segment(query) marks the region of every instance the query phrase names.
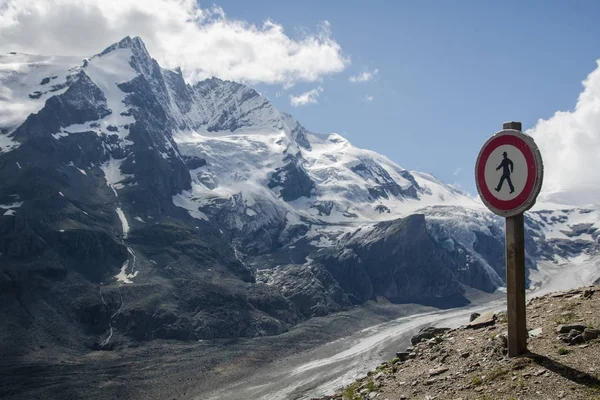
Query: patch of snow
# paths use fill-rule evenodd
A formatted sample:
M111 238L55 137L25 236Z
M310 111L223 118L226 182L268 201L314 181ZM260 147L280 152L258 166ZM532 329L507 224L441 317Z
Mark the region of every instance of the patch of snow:
M140 222L145 223L145 222L141 217L137 216L135 217L134 218L134 219Z
M22 168L19 162L16 162L17 167L20 169L22 169Z
M9 134L0 134L0 153L7 152L15 149L19 147L20 143L10 137Z
M116 212L121 222L122 227L123 239L127 238L130 227L125 215L121 208L122 207L116 207Z
M180 207L186 209L191 216L197 219L207 220L208 222L208 217L203 212L199 211L199 203L195 202L191 192L183 190L182 193L173 196L172 199L175 206Z
M129 274L127 273L127 269L129 265L129 260L127 260L122 266L119 273L114 277L120 282L126 284L130 284L134 282L130 279L132 279L136 277L138 271L134 272L135 273Z
M53 138L57 140L63 137L65 137L69 136L69 133L64 130L60 131L62 132L57 133L53 133L52 136Z
M77 72L76 66L81 65L81 57L38 56L19 53L21 54L0 54L0 127L6 128L10 134L23 123L30 114L39 112L50 97L64 93L69 88L66 84L68 76ZM0 152L7 152L18 147L19 143L11 139L7 134L0 135ZM41 82L47 82L43 86Z
M60 191L59 190L58 194L63 197L64 197L64 194Z
M59 232L63 233L66 231L64 229L60 229Z
M104 173L106 181L108 186L111 187L116 196L118 196L116 189L121 189L125 186L121 182L126 179L130 178L134 175L128 174L123 174L121 171L121 165L125 160L127 158L119 159L115 159L111 156L109 160L101 165L100 167Z
M247 208L246 211L246 215L250 216L251 217L257 215L257 213L253 210L249 208Z
M0 209L2 209L11 211L20 207L21 207L23 203L22 201L20 202L16 202L9 204L0 204ZM14 212L14 210L13 213L9 214L4 213L6 214L3 215L13 215Z

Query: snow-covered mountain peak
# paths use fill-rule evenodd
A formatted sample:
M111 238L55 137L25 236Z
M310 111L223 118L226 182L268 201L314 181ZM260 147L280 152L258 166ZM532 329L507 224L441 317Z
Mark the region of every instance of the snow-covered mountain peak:
M92 57L92 59L97 58L101 58L111 54L111 53L118 52L128 55L127 60L131 65L132 68L146 76L151 76L154 68L158 66L155 60L150 55L146 48L144 43L141 38L137 37L132 38L128 36L118 42L113 44L100 53Z

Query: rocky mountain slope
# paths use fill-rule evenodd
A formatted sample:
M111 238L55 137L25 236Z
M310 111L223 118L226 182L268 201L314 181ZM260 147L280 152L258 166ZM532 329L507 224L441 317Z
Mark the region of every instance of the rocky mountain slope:
M426 328L412 338L412 345L404 351L399 351L396 358L382 364L367 376L340 390L335 394L321 399L333 400L382 399L394 400L415 399L546 399L550 398L567 399L597 399L600 395L599 363L600 345L598 326L599 286L563 291L530 299L527 306L528 344L528 353L516 358L507 358L507 324L505 312L494 313L490 312L456 329L440 328Z
M213 78L193 84L185 82L181 71L161 68L138 38L126 38L84 61L68 57L42 57L15 53L0 55L0 314L5 322L0 329L1 352L23 354L47 343L78 349L108 349L128 342L159 338L188 340L277 334L310 317L327 314L381 296L397 302L454 305L466 304L465 286L490 292L503 287L504 267L502 222L469 196L427 174L405 170L377 153L356 148L338 134L323 135L309 132L288 114L277 111L268 99L245 85ZM554 283L557 270L575 260L580 268L568 274L569 279L597 279L598 210L551 206L528 214L527 227L529 277L533 285Z

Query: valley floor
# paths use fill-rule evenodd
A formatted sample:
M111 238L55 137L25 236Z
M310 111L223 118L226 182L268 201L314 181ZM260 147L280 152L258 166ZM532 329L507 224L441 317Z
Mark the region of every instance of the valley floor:
M307 398L350 382L394 353L399 345L404 344L414 331L445 314L466 316L474 306L460 309L442 310L410 304L396 305L381 300L337 314L311 319L278 336L256 338L191 342L164 341L158 340L112 351L91 351L85 354L58 353L55 349L40 349L38 353L21 358L3 359L0 365L0 398L7 399L260 399ZM474 303L487 304L492 299L502 297L500 293L474 297Z

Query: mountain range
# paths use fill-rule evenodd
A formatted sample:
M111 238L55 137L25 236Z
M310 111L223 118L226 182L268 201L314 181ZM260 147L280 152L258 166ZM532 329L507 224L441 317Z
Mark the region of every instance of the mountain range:
M49 345L70 349L105 349L151 339L195 340L280 334L302 321L383 297L392 302L411 302L444 307L468 304L471 289L488 292L504 288L504 221L487 211L479 201L426 173L406 170L378 153L354 147L342 135L311 133L290 115L277 110L267 98L244 84L212 78L192 84L186 82L181 69L164 69L151 57L141 39L127 37L90 58L51 57L13 53L0 55L0 317L0 353L18 355ZM526 215L527 276L530 287L547 287L570 280L592 281L598 278L598 209L544 203Z

